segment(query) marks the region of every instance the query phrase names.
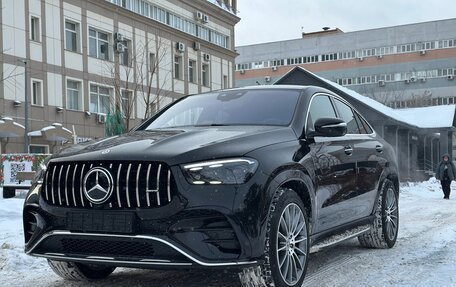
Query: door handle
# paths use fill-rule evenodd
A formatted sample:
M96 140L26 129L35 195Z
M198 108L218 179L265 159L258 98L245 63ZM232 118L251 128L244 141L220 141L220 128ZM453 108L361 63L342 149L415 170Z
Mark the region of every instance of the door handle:
M346 146L345 149L345 154L350 155L353 153L353 148L350 146Z
M376 145L375 150L376 148L376 151L380 153L383 152L383 146L381 145Z

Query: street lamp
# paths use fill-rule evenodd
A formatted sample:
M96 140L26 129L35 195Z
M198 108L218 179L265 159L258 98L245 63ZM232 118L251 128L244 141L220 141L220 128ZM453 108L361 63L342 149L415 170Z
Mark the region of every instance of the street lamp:
M24 124L25 129L24 130L24 153L28 153L29 140L28 135L28 116L29 118L28 111L28 75L27 64L27 60L21 59L17 59L17 61L22 62L20 63L24 64L25 70L24 76L25 80L25 93L24 110L25 114L24 119L25 123Z

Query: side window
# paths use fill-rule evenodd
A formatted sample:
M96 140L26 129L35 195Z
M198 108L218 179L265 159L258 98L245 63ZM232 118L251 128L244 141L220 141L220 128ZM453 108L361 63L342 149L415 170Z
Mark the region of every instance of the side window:
M307 129L313 131L314 131L314 122L320 118L335 118L336 116L333 106L328 96L327 96L320 95L313 98L311 103L310 105L309 112L307 120Z
M352 109L347 105L339 100L335 99L334 101L337 109L339 113L339 117L347 123L347 134L358 134L360 133L358 125Z
M359 114L354 111L353 112L357 122L359 129L359 133L362 134L367 134L367 132L363 124L362 123L361 119L359 115Z
M372 129L364 118L363 118L358 114L355 112L359 119L359 123L363 126L365 131L366 131L367 134L369 134L373 133L373 130Z

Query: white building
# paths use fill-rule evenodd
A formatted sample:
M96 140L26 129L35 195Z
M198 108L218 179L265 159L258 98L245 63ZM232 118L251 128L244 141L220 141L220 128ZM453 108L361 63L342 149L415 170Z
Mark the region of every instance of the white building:
M62 123L64 127L75 131L80 140L104 136L104 115L117 107L130 119L128 126L133 127L161 107L184 95L232 87L234 76L234 25L240 20L236 15L236 1L176 0L40 0L0 0L2 11L0 17L0 58L1 62L0 93L0 115L11 117L20 124L25 123L25 87L27 82L29 131L38 130L55 122ZM30 137L30 152L49 152L51 143L40 137ZM24 137L11 139L4 152L23 152Z

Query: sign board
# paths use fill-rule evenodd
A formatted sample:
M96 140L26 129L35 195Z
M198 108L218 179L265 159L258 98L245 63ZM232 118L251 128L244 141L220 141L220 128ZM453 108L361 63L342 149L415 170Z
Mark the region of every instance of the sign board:
M49 155L43 154L1 154L0 171L0 186L13 186L22 187L20 186L28 187L32 184L30 180L20 181L16 180L17 172L27 172L36 171L40 164Z

